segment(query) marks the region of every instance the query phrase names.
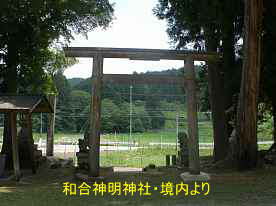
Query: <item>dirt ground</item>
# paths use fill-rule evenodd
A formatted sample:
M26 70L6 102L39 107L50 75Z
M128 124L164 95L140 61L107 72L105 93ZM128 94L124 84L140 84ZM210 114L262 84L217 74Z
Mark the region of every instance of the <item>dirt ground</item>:
M247 206L251 205L272 206L276 206L276 167L267 166L263 168L245 172L230 171L211 171L211 180L208 182L210 186L210 190L208 195L203 195L206 190L195 196L191 195L191 192L194 187L194 182L189 183L189 192L187 196L183 191L176 195L176 186L181 184L182 180L179 175L184 171L173 168L161 168L157 171L144 172L140 172L136 170L130 171L123 169L116 172L111 172L110 169L104 169L100 172L104 179L97 180L98 186L102 181L107 187L107 191L102 195L98 192L97 196L93 193L97 190L92 191L97 187L94 181L86 181L87 185L92 186L88 195L80 195L81 188L77 188L77 195L65 195L64 190L64 183L68 182L79 187L82 185L83 181L78 180L74 177L75 171L73 167L49 169L46 164L39 168L37 174L33 175L28 171L24 171L23 177L20 182L0 180L0 205L3 206L33 206L44 206L48 205L52 206L75 205L85 206L98 205L102 206L109 205L115 205L164 206L162 205L177 206L187 205L196 206L211 206L215 205L222 206L235 205ZM108 185L114 185L115 182L120 182L122 186L122 195L108 193ZM137 186L137 190L132 196L130 191L125 195L123 188L124 184L130 185L132 182ZM141 195L138 187L140 183L145 186L148 183L151 195L146 195L144 190ZM162 182L165 186L162 194ZM168 188L170 182L173 186ZM173 188L172 193L169 188ZM126 186L125 188L131 189Z

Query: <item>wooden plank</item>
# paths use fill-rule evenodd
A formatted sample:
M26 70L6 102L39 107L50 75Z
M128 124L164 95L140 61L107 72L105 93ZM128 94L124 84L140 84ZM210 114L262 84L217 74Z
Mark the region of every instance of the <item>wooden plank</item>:
M30 158L32 173L35 174L36 172L36 166L34 154L34 143L32 129L32 117L30 112L27 116L27 120L28 134L28 142L29 146Z
M56 105L56 96L54 95L50 95L49 97L49 101L54 111L54 112L49 114L49 119L47 133L46 153L46 156L53 156L54 152L54 131L55 123Z
M18 145L17 132L17 128L16 121L17 113L15 112L10 112L11 126L11 130L12 146L12 150L13 164L15 177L17 181L19 181L21 176L20 169L19 158Z
M123 84L134 85L141 84L145 85L146 84L151 85L156 84L160 85L165 84L172 84L174 85L179 84L179 85L184 83L184 79L183 77L164 75L147 75L119 74L104 74L103 77L103 81L104 83L119 84Z
M199 152L198 131L197 107L196 90L195 72L194 69L194 62L192 58L187 58L185 64L185 77L186 83L187 105L188 131L188 135L189 157L189 172L192 174L200 174Z
M99 162L100 148L100 130L101 108L101 92L102 88L103 66L103 57L100 55L96 55L93 60L92 87L92 95L90 113L90 124L88 137L89 147L89 155L88 159L89 167L89 177L98 177L99 175L100 166Z
M116 48L94 47L64 47L64 51L67 57L95 57L96 55L100 55L104 58L124 58L140 60L152 60L154 61L162 59L171 60L185 60L188 56L198 61L206 61L209 59L219 59L220 54L214 52L212 53L201 52L188 50L172 50L150 49L125 48Z

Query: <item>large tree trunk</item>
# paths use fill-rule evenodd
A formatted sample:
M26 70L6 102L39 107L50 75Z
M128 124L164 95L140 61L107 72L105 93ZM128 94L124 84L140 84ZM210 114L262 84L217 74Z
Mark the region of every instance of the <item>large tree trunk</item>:
M10 42L8 46L8 51L6 63L8 69L5 78L5 83L7 84L7 88L6 93L11 94L16 94L17 92L17 66L18 58L17 49L12 40L10 40ZM2 154L6 154L6 164L7 168L12 168L13 163L12 162L12 151L11 130L11 120L9 116L10 115L5 115L4 126L3 139L3 143L1 152Z
M262 6L263 0L245 0L245 26L244 49L244 56L241 87L239 103L237 117L237 130L238 152L237 159L238 157L238 165L240 169L250 169L256 167L257 161L257 103L259 88L260 72L261 62L260 64L261 56L261 18Z
M208 89L209 87L210 102L212 113L213 130L214 142L214 152L213 150L214 161L217 161L225 159L227 155L228 151L228 147L229 145L226 127L225 102L224 99L223 80L223 77L221 73L221 68L218 68L217 64L215 63L208 62L208 82L209 84Z
M223 78L221 70L223 68L219 68L217 62L213 62L209 61L208 64L208 85L212 115L213 131L214 144L214 148L213 152L214 160L217 161L225 159L227 155L229 145L228 142L228 138L226 128L225 102L224 89ZM205 30L207 34L208 32L207 39L207 52L216 52L218 45L218 41L212 33L214 30L206 28Z
M272 137L274 141L275 144L276 142L276 100L273 100L272 103L272 109L273 123L273 128Z
M11 145L12 147L11 130L11 120L9 115L7 114L5 114L4 119L4 123L3 140L3 146L2 144L1 154L6 154L6 164L5 162L6 168L12 169L11 168L13 167L12 154L12 150Z
M233 100L234 95L238 93L240 88L240 82L237 81L238 76L236 72L235 57L235 43L234 20L234 15L230 12L225 12L228 14L224 16L224 24L222 30L223 30L222 34L222 46L223 48L222 65L220 69L223 71L222 83L221 87L223 87L224 91L224 98L225 110L229 110L232 107L234 111L227 114L225 128L226 126L226 135L229 139L234 128L233 124L230 124L230 120L232 115L236 110L235 103ZM226 5L229 9L234 10L230 5L234 3L231 1L226 1Z

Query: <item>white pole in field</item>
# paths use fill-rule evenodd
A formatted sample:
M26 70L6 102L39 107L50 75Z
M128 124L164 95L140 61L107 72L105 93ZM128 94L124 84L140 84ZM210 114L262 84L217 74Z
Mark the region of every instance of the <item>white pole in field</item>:
M74 146L74 151L73 158L74 156L73 160L74 162L73 164L76 168L77 164L77 158L76 154L77 150L77 143L78 145L77 141L75 141L73 142Z
M178 145L178 141L179 127L179 113L177 110L176 119L176 151L177 153L178 147L177 148Z
M162 151L162 135L160 135L160 148Z
M129 139L129 144L131 142L132 138L132 112L133 114L132 107L132 91L133 87L131 84L130 89L130 121L129 119L130 123L129 134L130 132ZM130 144L130 148L131 150L131 146Z
M42 123L43 125L42 118L42 113L40 113L40 137L42 134L42 130L43 126Z

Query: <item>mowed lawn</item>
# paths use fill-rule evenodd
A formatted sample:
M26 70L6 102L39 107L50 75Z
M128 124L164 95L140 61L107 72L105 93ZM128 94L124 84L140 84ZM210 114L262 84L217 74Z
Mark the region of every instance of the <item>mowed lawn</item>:
M156 166L165 166L166 164L166 155L174 155L178 156L175 147L171 146L167 146L159 147L155 146L153 147L147 147L134 150L122 151L104 151L100 153L100 162L101 166L113 166L128 167L143 168L151 164L153 164ZM213 155L213 149L211 148L206 148L202 149L202 147L199 151L200 157L205 158L206 156L210 156L209 157ZM266 150L270 148L270 145L259 145L259 150Z
M99 206L121 205L134 206L180 206L184 205L199 206L272 206L276 205L276 168L270 167L241 173L236 171L208 171L211 175L210 186L210 192L206 197L202 194L196 196L186 195L183 192L177 195L167 196L162 195L160 190L154 191L153 188L161 186L162 182L177 184L181 183L180 173L183 172L176 169L164 169L159 173L107 173L101 175L105 176L104 183L107 184L111 182L125 182L139 184L140 180L143 183L148 182L151 187L151 196L140 196L138 192L133 195L112 196L106 193L103 196L99 195L95 196L92 191L89 196L80 196L77 189L77 195L67 196L63 193L63 182L75 183L78 187L82 182L78 181L73 178L74 168L47 169L46 167L41 167L36 175L32 176L25 176L19 183L11 182L0 182L0 206L83 206L90 206L94 205ZM194 183L188 183L193 188ZM93 183L86 182L92 186Z
M172 146L168 146L158 147L154 147L142 148L134 150L122 151L107 151L101 152L100 156L100 160L101 166L117 166L143 168L149 165L149 164L153 164L157 166L165 166L166 164L166 155L176 155L177 153L176 149ZM200 156L208 156L212 155L212 150L210 149L201 149L200 152Z

